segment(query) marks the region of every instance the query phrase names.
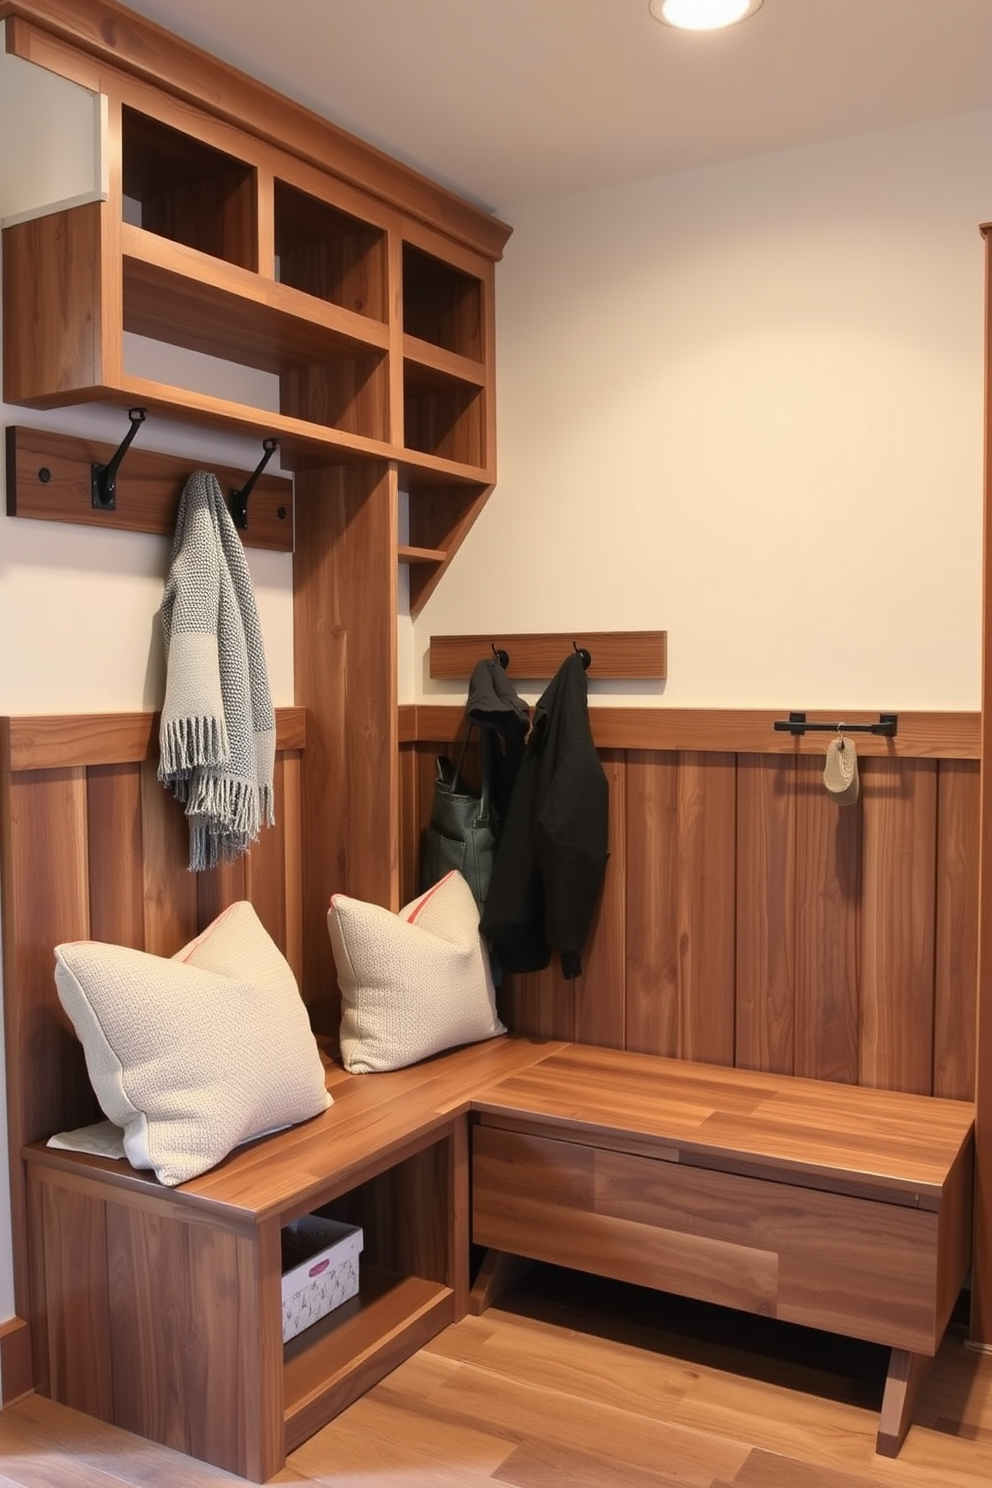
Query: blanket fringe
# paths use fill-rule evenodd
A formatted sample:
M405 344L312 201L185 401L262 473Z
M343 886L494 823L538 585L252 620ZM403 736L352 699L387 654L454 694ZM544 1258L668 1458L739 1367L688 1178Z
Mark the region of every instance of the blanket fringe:
M225 722L222 717L200 716L196 717L178 717L162 724L160 732L160 759L157 776L161 783L185 785L194 769L201 767L217 767L228 761L230 750ZM185 799L185 792L181 794L177 791L180 799Z

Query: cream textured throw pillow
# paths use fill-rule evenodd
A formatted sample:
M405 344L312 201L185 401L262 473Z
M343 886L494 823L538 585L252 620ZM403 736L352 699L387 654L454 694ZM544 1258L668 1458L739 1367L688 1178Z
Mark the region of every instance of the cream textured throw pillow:
M135 1168L152 1168L163 1185L178 1185L216 1165L236 1146L269 1131L310 1118L329 1107L323 1067L293 972L248 902L233 905L171 960L117 945L84 941L57 946L55 978L59 997L83 1045L90 1080L106 1117L124 1130L125 1155Z
M409 1065L451 1047L484 1040L507 1032L497 1015L488 959L479 931L479 912L467 881L455 870L397 913L339 894L332 897L327 923L342 993L341 1054L346 1070L357 1073L381 1072Z

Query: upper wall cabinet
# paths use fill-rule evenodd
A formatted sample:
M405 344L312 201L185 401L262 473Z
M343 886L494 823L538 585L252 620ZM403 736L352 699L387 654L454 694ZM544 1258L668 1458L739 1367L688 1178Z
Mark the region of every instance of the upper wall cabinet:
M209 109L163 87L166 63L140 48L90 68L44 29L52 9L61 29L74 25L67 7L15 0L6 40L22 56L99 84L109 163L105 199L61 204L3 232L4 399L41 408L96 400L279 439L281 464L289 470L367 461L394 463L399 488L409 494L409 538L396 555L411 566L411 604L419 610L495 483L493 273L509 229L288 102L263 109L248 96L239 119L219 81ZM157 355L155 347L179 347L190 356Z

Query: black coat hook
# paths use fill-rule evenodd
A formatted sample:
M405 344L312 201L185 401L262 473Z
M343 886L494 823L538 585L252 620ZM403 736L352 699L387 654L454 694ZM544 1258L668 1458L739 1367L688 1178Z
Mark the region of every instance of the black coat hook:
M123 458L135 436L138 428L146 420L146 408L135 407L129 410L130 428L110 461L106 464L92 463L91 468L91 504L93 509L111 511L116 509L116 476Z
M586 648L578 646L577 642L573 641L573 650L579 655L584 670L588 670L591 664L591 654Z
M255 484L267 465L278 445L278 440L270 437L263 440L263 456L243 487L239 490L229 492L229 507L235 526L240 530L246 530L248 526L247 503Z
M509 667L510 658L508 653L505 649L496 647L495 643L491 643L491 648L495 658L504 671Z

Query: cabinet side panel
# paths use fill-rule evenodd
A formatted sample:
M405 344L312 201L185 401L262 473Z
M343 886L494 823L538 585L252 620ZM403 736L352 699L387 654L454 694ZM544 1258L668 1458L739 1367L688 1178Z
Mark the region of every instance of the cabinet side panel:
M94 203L10 227L3 232L4 323L3 328L4 398L10 402L29 402L100 385L103 380L102 348L99 343L101 323L101 294L100 203Z
M266 1353L260 1323L256 1245L250 1239L165 1216L128 1204L107 1204L107 1227L114 1419L119 1426L243 1476L261 1465L267 1477L282 1463L263 1459L259 1440L281 1441L283 1401L258 1387Z
M41 1234L31 1236L43 1253L46 1312L44 1323L49 1389L52 1399L105 1421L113 1421L107 1278L105 1207L103 1201L67 1186L43 1183L38 1186L38 1203L32 1207L40 1222Z

